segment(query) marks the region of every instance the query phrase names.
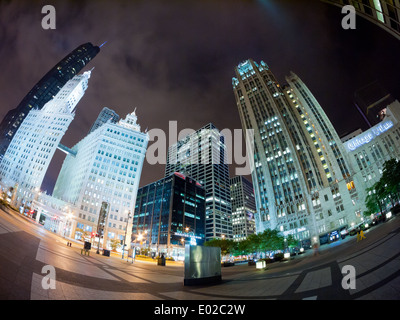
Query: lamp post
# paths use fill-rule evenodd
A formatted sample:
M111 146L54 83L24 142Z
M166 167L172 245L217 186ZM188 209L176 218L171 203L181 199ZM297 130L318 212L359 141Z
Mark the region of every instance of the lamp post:
M128 226L129 220L131 217L131 212L129 211L126 224L125 233L123 244L122 253L122 259L124 259L125 244L126 240Z
M148 230L144 230L144 235L145 243L146 253L148 254L150 251L150 242L149 240L149 245L147 247L147 242L149 239L148 232Z
M66 237L66 233L70 223L70 221L73 215L70 213L69 212L66 216L66 219L64 233L64 238Z
M136 238L135 243L136 244L136 241L139 241L139 243L143 240L143 236L140 232L139 234ZM134 251L135 249L134 259L135 261L136 255L136 247L135 245Z

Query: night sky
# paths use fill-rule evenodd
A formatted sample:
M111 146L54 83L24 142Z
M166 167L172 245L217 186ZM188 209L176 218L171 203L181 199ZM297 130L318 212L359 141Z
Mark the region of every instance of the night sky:
M102 108L106 106L114 110L122 117L137 108L138 121L143 129L161 128L168 133L168 121L177 121L179 130L186 128L198 129L211 121L220 129L228 128L232 130L241 128L231 83L235 65L249 58L265 61L282 85L286 75L293 71L305 82L322 106L340 135L367 126L353 104L354 91L377 80L396 98L400 99L400 42L380 28L358 16L355 30L345 30L340 26L343 15L339 8L316 0L214 1L0 1L0 119L9 110L15 108L37 81L59 61L79 45L88 42L98 46L107 40L100 52L84 71L94 67L88 90L78 105L75 118L61 142L70 148L85 136ZM65 156L61 151L57 151L49 168L42 189L51 192ZM141 186L163 177L164 165L149 165L146 160L140 182ZM49 3L56 8L56 30L44 30L41 26L42 17L41 8Z

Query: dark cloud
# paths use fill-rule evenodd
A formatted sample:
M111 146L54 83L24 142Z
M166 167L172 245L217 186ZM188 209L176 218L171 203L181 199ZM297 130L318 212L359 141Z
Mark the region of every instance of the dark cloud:
M309 87L325 110L340 134L365 126L352 103L352 96L355 90L375 80L380 80L395 97L400 97L398 69L400 45L396 39L374 25L357 17L357 30L342 30L340 9L318 1L262 1L61 1L57 2L29 1L0 2L0 91L0 117L16 105L40 78L61 59L81 43L90 42L98 45L108 40L97 57L85 69L94 68L88 90L78 106L76 116L62 142L70 147L86 135L97 115L104 106L114 109L122 117L136 108L142 129L160 128L167 131L169 120L177 120L179 129L190 128L197 129L211 121L220 129L241 127L231 86L235 65L248 58L265 61L282 83L291 70L298 74ZM57 14L57 30L43 30L41 26L41 7L46 4L54 4ZM57 152L45 181L45 188L51 190L64 157L63 153ZM142 174L141 186L163 176L164 165L150 167L147 163Z

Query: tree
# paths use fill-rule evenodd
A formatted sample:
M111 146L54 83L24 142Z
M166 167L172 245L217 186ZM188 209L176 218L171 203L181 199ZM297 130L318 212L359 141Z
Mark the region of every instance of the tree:
M262 243L261 236L258 234L252 234L248 236L246 242L247 240L247 248L250 253L258 253L261 251Z
M110 244L112 251L116 251L121 245L120 240L116 239L112 239L110 242Z
M277 230L265 229L261 235L261 247L264 251L268 251L283 250L284 248L284 238Z
M226 255L230 254L233 250L235 246L235 242L231 240L225 239L218 239L214 238L210 240L205 242L204 245L204 246L211 247L217 247L221 248L221 255Z
M286 238L286 243L288 247L295 247L299 245L299 241L295 239L293 235L288 235L287 240Z
M248 255L253 253L250 241L247 239L240 241L236 243L234 254L239 255Z
M399 199L400 193L400 162L395 159L391 159L384 162L382 174L380 181L384 186L385 192L390 199L393 207L394 201Z
M223 239L213 239L205 242L204 246L216 247L220 247L222 255L232 254L236 256L239 255L244 255L265 253L270 251L283 250L285 249L285 246L294 246L298 245L298 241L291 235L285 238L278 230L266 229L261 233L250 234L245 240L237 242L231 240Z
M367 209L364 213L364 216L368 216L377 212L382 212L386 205L389 200L392 206L394 206L395 201L399 200L400 196L400 162L395 159L391 159L386 161L383 165L382 175L379 181L378 181L371 187L366 190L368 194L367 195L365 200L365 204Z
M373 187L367 189L368 194L366 198L365 203L367 209L364 213L364 216L368 217L372 214L382 211L380 201Z

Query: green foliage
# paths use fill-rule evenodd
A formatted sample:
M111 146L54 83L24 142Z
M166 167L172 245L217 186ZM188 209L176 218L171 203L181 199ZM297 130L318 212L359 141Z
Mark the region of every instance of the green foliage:
M368 217L369 216L377 212L382 211L381 206L381 201L375 191L374 186L371 186L373 187L367 189L368 194L365 200L365 204L367 209L364 213L364 216Z
M116 239L112 239L110 242L110 244L112 251L115 251L121 246L120 241L121 240Z
M386 161L383 165L382 175L379 181L377 182L371 187L366 190L368 194L365 200L365 204L367 209L364 213L364 216L368 216L375 213L383 211L386 206L386 204L390 202L393 206L395 202L400 198L400 162L395 159L391 159Z
M214 238L204 243L204 246L213 247L217 247L221 248L221 255L225 255L229 254L233 251L234 251L236 245L234 241L226 239L218 239Z
M146 247L145 248L141 248L140 251L141 254L146 256L150 256L149 255L151 251L150 248Z
M247 255L255 253L268 252L266 251L284 250L288 246L296 246L299 242L291 235L289 235L286 240L277 230L266 229L263 233L253 234L249 235L246 240L241 241L237 242L231 240L221 239L213 239L205 242L204 246L217 247L221 247L221 254L224 255L231 254L235 256L242 255Z
M299 241L294 238L293 235L288 235L286 242L287 240L287 246L290 247L297 247L299 245Z

